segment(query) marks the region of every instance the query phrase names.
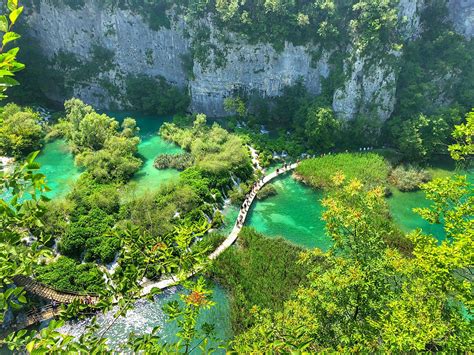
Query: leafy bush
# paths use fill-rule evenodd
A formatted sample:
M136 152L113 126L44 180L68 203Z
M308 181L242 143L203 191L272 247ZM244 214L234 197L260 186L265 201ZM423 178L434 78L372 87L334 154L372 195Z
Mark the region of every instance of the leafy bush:
M267 184L259 190L256 197L257 197L258 200L263 200L271 196L277 195L278 193L274 185L270 184Z
M41 119L39 114L27 108L22 108L14 104L8 104L2 108L0 115L0 155L4 155L17 157L21 157L25 156L29 153L40 148L42 144L42 140L45 134L43 127L40 123Z
M156 157L154 161L154 167L158 169L166 169L170 168L180 170L185 170L193 165L193 158L191 154L187 153L183 153L179 154L162 154Z
M206 116L199 113L196 117L192 128L181 128L172 123L165 123L160 129L160 135L164 138L176 143L186 150L190 152L194 159L197 167L205 172L215 175L220 176L224 175L228 176L229 172L244 177L250 176L252 171L251 164L247 148L245 147L241 138L236 135L230 133L214 122L211 128L206 127Z
M328 155L321 157L302 161L296 170L296 175L310 185L316 188L329 188L333 185L332 180L334 176L341 173L349 180L356 178L370 186L381 185L385 185L387 180L389 169L388 165L382 157L373 153L359 154L361 153L342 153L334 155Z
M137 146L140 138L136 137L131 138L112 136L105 143L103 149L96 151L87 151L82 153L76 157L76 164L79 166L84 166L95 180L99 182L127 182L133 175L140 168L143 163L141 159L135 156L137 152Z
M100 236L94 237L87 240L86 245L86 252L84 257L85 261L99 261L102 263L109 263L113 261L116 255L119 250L120 245L120 241L117 237L110 235L102 235Z
M420 187L420 185L431 180L430 172L413 166L404 166L400 165L393 169L390 173L389 178L389 182L398 188L402 192L418 190Z
M125 182L132 177L142 164L142 160L137 157L137 149L140 139L136 136L139 132L134 119L128 117L124 120L120 131L118 121L104 114L99 114L90 106L77 99L72 99L65 102L66 118L58 123L55 127L55 131L64 135L76 156L76 164L85 167L92 178L100 182Z
M56 261L43 266L39 266L35 269L36 279L41 282L51 286L60 290L71 291L99 291L103 289L104 285L102 274L95 264L85 263L81 264L67 257L61 257Z
M429 159L436 153L446 153L448 144L450 139L450 132L452 131L454 124L459 122L460 116L455 112L448 112L448 113L432 116L426 116L422 114L408 120L405 120L400 117L396 117L389 122L390 131L393 141L406 160L411 161L425 161Z
M110 185L100 184L93 179L88 172L82 174L73 186L71 191L68 195L67 198L75 204L75 208L72 212L72 218L74 222L82 215L87 214L92 209L97 208L111 215L118 212L120 207L120 197L118 189L116 185L108 184Z
M86 242L90 239L102 236L105 233L111 228L114 223L114 218L98 208L94 208L87 215L81 215L77 221L69 224L65 235L60 239L59 248L60 252L65 255L76 258L80 258L82 253L84 252L87 246ZM90 242L88 246L93 246Z

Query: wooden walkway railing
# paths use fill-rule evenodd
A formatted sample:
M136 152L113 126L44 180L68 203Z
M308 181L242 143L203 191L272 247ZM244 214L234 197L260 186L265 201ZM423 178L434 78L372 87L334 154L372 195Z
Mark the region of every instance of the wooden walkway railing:
M13 280L16 285L22 287L27 291L31 293L40 297L64 304L68 304L73 302L77 300L84 303L94 304L98 302L99 298L99 295L92 293L82 293L73 291L69 291L59 290L47 285L41 283L37 281L30 277L22 275L13 276Z

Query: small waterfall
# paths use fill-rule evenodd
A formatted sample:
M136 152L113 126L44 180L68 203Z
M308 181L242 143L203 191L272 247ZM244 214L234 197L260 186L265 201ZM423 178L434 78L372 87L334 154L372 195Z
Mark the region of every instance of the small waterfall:
M109 273L112 274L114 273L116 269L119 265L118 263L119 253L116 253L114 260L110 263L105 265L106 268Z
M231 172L230 177L233 184L233 186L238 186L240 184L240 180L237 176L236 178Z
M109 346L114 347L126 342L130 333L134 332L135 334L140 335L151 333L154 327L158 326L161 328L160 332L164 338L174 334L173 330L170 331L170 327L166 322L167 317L161 308L168 302L177 298L178 287L171 287L159 295L154 296L153 302L147 300L141 299L136 302L133 309L129 310L125 317L119 317L104 336L109 340L107 342ZM91 324L92 318L90 317L85 319L72 321L67 322L59 331L73 336L78 338L86 331L88 326ZM112 310L104 314L97 315L97 322L101 328L107 327L110 323L114 321L114 314L118 311L118 306L114 306Z

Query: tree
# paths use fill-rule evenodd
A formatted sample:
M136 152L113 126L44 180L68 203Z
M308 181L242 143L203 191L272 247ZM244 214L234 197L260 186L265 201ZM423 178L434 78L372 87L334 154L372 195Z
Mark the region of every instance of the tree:
M44 202L48 200L42 193L49 190L45 184L45 175L38 173L39 166L34 160L39 152L29 154L25 163L15 166L13 171L0 171L0 193L3 197L0 201L0 261L2 266L0 270L0 318L2 321L6 311L11 308L18 309L27 302L23 289L16 287L7 289L12 283L12 277L21 274L31 274L33 266L42 257L48 255L48 249L42 247L47 241L46 237L37 240L27 247L21 240L27 236L26 231L33 226L42 226L41 218L44 213Z
M313 105L308 108L306 115L305 133L308 138L310 146L322 151L326 151L334 147L338 138L340 133L341 125L335 116L331 108L318 107L318 106Z
M5 106L0 114L0 154L5 154L9 156L22 157L41 147L41 141L44 135L44 130L40 122L41 118L39 114L29 109L23 109L14 104L9 104Z
M438 179L423 186L428 198L434 202L433 206L418 211L429 222L443 223L447 236L439 245L434 237L415 231L408 236L414 246L408 256L391 247L384 241L396 232L391 224L381 188L375 188L365 193L360 182L353 180L346 185L341 174L333 179L339 190L324 200L325 211L323 217L327 224L327 231L334 241L334 246L327 254L317 250L305 252L301 260L311 266L308 285L299 288L280 312L271 313L265 310L255 310L256 325L247 332L236 338L232 345L236 351L248 352L252 350L282 352L300 351L319 352L378 352L442 351L451 352L463 352L473 347L472 310L472 258L474 251L473 205L472 187L463 176L453 179Z
M406 159L413 161L422 161L427 160L435 153L443 152L447 147L450 127L449 122L452 118L441 116L426 116L421 114L414 118L404 122L401 118L396 119L391 122L391 131L397 146Z
M142 160L136 156L139 139L138 137L129 138L121 136L112 136L104 142L103 149L96 151L87 150L76 157L76 163L80 166L84 166L90 173L93 178L99 182L127 182L142 165Z
M54 129L61 134L65 136L76 155L76 164L85 167L93 178L100 182L125 182L132 177L142 164L142 160L137 157L137 147L140 141L138 136L139 130L134 119L127 117L122 123L120 132L118 121L104 114L97 114L92 107L85 104L80 100L72 99L65 102L66 118L58 123Z
M473 141L474 133L474 109L466 115L466 122L463 124L455 125L454 130L452 133L452 137L457 142L449 146L449 151L453 159L457 161L466 161L468 166L474 154L474 145Z
M235 113L240 117L245 117L247 114L247 110L246 105L243 99L239 97L234 98L230 97L229 97L224 100L224 108L227 112L231 113Z

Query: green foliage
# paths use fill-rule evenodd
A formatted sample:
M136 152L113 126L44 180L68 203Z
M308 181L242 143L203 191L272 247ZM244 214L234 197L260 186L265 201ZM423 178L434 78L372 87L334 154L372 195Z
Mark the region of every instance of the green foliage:
M462 124L455 126L453 131L452 136L456 143L449 146L448 149L450 153L452 158L457 161L466 161L466 165L469 165L470 161L474 155L474 145L473 141L474 133L474 109L466 115L466 122Z
M237 352L249 352L256 349L268 352L294 352L298 351L319 352L394 352L433 351L462 352L472 347L472 276L469 272L474 244L472 218L472 188L465 178L436 180L425 185L428 198L433 199L435 206L420 211L423 216L433 222L442 222L449 238L438 245L434 237L416 231L408 235L414 246L409 256L402 255L385 243L385 236L393 233L382 189L378 187L365 192L363 185L357 179L345 184L343 179L336 178L338 190L324 200L325 212L323 216L329 234L334 240L334 247L326 254L319 250L307 251L301 259L311 270L308 283L298 289L280 311L272 313L266 310L255 311L255 326L235 339L233 346Z
M41 146L43 138L45 134L39 114L28 108L22 108L14 104L8 104L2 108L0 115L0 154L17 157L23 157L35 150L38 150Z
M82 153L76 157L76 164L80 166L84 166L97 181L102 182L109 182L113 181L120 182L127 182L142 165L142 160L136 156L139 139L138 137L129 138L121 136L111 136L105 143L102 149L96 152L88 151Z
M335 146L341 127L341 123L335 117L331 108L322 108L315 106L311 106L306 113L305 135L309 141L309 145L320 151L326 151Z
M429 1L426 8L421 14L421 26L423 30L419 38L406 44L401 63L400 77L397 82L397 103L394 116L399 116L406 120L416 116L421 112L428 116L437 114L440 108L449 104L453 107L459 107L464 112L470 109L474 99L473 70L474 59L472 55L474 42L467 40L453 30L450 22L446 20L447 2L439 0Z
M269 42L278 50L283 48L285 40L297 44L303 44L313 41L327 48L333 47L337 42L342 48L346 44L352 43L361 51L372 51L376 48L387 50L394 48L400 41L398 28L400 22L397 16L396 1L380 0L370 2L362 1L350 1L342 4L332 0L312 2L296 2L277 0L254 2L244 2L236 0L217 0L196 4L187 1L185 10L188 17L194 19L200 18L207 12L213 12L217 15L216 21L221 30L238 32L246 36L252 43L259 42Z
M186 111L189 104L189 98L184 89L180 89L167 82L164 78L160 76L155 78L148 77L144 75L130 76L126 78L126 83L127 99L130 104L130 109L139 111L150 114L161 115L168 115L178 113L182 113Z
M457 122L458 118L449 115L427 116L422 114L409 120L404 120L397 118L390 121L391 133L394 138L394 142L399 150L408 161L424 161L430 158L434 153L444 153L449 142L449 133L453 125Z
M93 108L76 99L65 101L66 117L55 126L51 135L64 135L76 156L76 164L84 167L97 182L127 182L142 165L142 160L137 157L137 146L141 140L135 135L139 133L134 119L126 118L122 124L122 132L119 131L119 123L114 119L104 114L97 114Z
M279 310L296 287L304 282L309 267L297 263L299 255L303 250L299 247L291 244L282 239L269 239L249 228L244 228L239 235L238 248L231 248L224 252L215 262L211 270L211 276L220 284L230 291L231 297L231 314L234 333L241 333L254 324L252 317L252 308L257 307Z
M226 175L230 172L245 177L250 175L251 168L251 164L248 152L241 138L236 135L231 134L217 124L213 124L211 128L205 127L206 119L206 115L197 115L192 128L186 129L180 128L172 123L165 123L160 129L160 134L163 138L173 141L191 153L195 161L196 166L203 171L216 175Z
M0 15L0 31L2 34L2 41L0 49L0 100L7 97L5 94L6 90L11 87L20 84L12 77L18 72L25 68L24 64L17 62L16 58L19 51L18 47L11 48L7 52L7 47L13 42L22 37L17 33L12 31L13 27L22 13L23 11L23 6L19 7L18 4L18 0L7 0L7 6L2 8L7 13L4 15Z
M263 200L271 196L277 195L278 193L274 185L270 184L267 184L261 188L258 192L256 197L257 197L258 200Z
M27 301L24 290L16 287L11 288L7 287L12 284L12 277L21 274L31 274L33 266L41 259L49 255L48 249L42 247L48 240L42 235L28 247L22 240L27 237L26 232L32 226L42 227L43 223L41 219L45 212L44 204L48 199L42 194L49 190L45 184L45 175L38 173L39 166L35 161L38 151L29 155L24 163L16 165L12 171L0 171L0 210L0 261L2 266L0 272L0 320L3 320L6 311L10 309L20 309Z
M60 290L73 291L99 291L104 287L104 282L102 278L102 274L95 265L88 263L78 263L74 260L66 257L60 257L55 261L43 266L36 267L35 272L37 276L36 279L41 282Z
M107 239L107 237L103 236L112 226L114 222L114 218L98 208L94 208L86 215L81 215L78 220L70 224L66 230L65 234L60 240L59 249L62 254L76 258L80 258L86 247L94 249L96 247L98 249L109 247L108 242L102 239ZM87 257L87 259L92 260L97 253L92 250ZM107 243L107 245L101 246L102 242ZM110 256L105 261L110 261ZM117 248L117 244L116 247L115 252Z
M179 154L162 154L156 157L154 161L154 167L158 169L166 169L170 168L180 170L185 170L193 165L194 160L191 154L187 153L183 153Z
M355 178L371 186L384 185L387 179L389 169L388 165L382 157L373 153L359 154L361 153L343 153L335 155L328 155L321 157L302 161L296 170L296 174L305 182L314 187L327 189L333 187L333 176L341 174L349 180Z
M412 166L404 166L400 165L393 169L390 173L389 182L398 188L399 190L404 192L418 190L422 184L432 179L429 172L425 170Z
M224 108L227 112L231 113L235 112L238 116L242 117L246 116L247 112L247 109L244 100L238 97L234 98L230 97L224 100Z

